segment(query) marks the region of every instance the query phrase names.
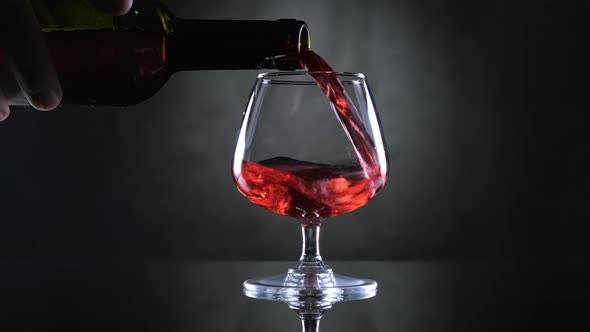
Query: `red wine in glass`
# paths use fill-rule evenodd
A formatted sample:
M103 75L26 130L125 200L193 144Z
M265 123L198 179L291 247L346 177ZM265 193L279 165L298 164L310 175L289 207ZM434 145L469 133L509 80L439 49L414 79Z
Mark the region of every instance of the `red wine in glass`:
M310 163L284 157L279 157L255 163L247 161L243 161L241 176L236 181L239 191L252 202L270 211L279 214L307 220L322 219L355 210L364 205L377 193L380 188L375 186L378 180L367 177L361 166L342 166Z

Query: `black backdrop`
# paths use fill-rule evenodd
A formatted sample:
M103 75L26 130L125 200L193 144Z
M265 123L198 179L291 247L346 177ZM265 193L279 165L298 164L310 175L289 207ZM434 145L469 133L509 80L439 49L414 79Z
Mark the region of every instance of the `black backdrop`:
M376 259L514 255L521 252L576 252L578 230L584 213L585 149L581 74L578 32L583 24L574 18L577 8L551 1L537 2L456 1L452 3L387 1L337 1L276 3L271 1L231 2L166 1L169 8L182 17L242 19L270 19L293 17L307 21L312 34L312 46L339 70L364 72L369 78L382 120L391 159L391 177L386 191L362 210L327 221L324 236L326 252L334 259ZM15 109L9 121L0 124L0 194L2 205L2 252L10 255L29 254L153 255L221 259L291 259L299 243L295 223L285 218L271 215L243 199L233 186L229 170L237 129L256 71L215 71L184 73L175 76L158 95L140 105L125 109L80 109L67 106L48 114L26 109ZM546 235L560 244L546 246Z
M274 19L291 17L307 21L310 28L313 48L339 70L362 72L368 76L383 124L391 160L390 182L383 194L361 210L327 221L323 235L324 256L329 259L508 259L523 262L517 277L537 285L560 285L566 288L577 308L586 303L586 266L588 206L587 88L583 74L584 19L580 19L583 7L574 2L546 1L263 1L164 1L172 11L182 17L240 19ZM256 71L182 73L174 77L155 97L140 105L124 109L80 109L66 106L47 114L19 108L0 127L0 253L4 256L136 256L201 259L295 259L300 246L295 223L251 205L234 189L229 169L236 132Z

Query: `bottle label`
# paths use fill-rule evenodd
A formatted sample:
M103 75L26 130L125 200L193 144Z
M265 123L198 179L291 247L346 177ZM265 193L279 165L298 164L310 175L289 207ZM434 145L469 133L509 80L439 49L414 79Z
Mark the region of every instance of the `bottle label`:
M91 29L105 29L114 27L114 20L113 16L98 9L87 0L30 0L40 25L45 32L56 31Z

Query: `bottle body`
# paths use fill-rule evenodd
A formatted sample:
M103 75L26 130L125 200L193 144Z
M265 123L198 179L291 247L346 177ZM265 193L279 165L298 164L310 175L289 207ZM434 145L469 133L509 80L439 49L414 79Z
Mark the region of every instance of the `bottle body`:
M304 22L294 20L254 21L190 20L175 18L158 2L137 0L128 14L118 17L106 15L87 3L69 0L53 1L37 1L36 12L63 90L62 104L106 106L124 106L133 105L145 100L157 92L175 72L183 70L255 69L264 68L295 69L302 68L298 58L298 52L303 39L303 47L308 47L308 33ZM26 100L18 95L16 82L13 89L2 88L12 104L26 104ZM78 7L74 7L74 2L78 3Z
M133 105L145 100L155 94L168 80L172 74L166 66L166 36L156 32L133 30L123 31L103 30L90 30L86 31L67 31L46 33L51 55L63 89L63 95L62 104L79 105L110 106L124 106Z

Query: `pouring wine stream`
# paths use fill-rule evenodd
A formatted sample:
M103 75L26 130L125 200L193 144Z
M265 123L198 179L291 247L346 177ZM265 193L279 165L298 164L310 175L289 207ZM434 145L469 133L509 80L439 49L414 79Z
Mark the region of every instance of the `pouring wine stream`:
M350 97L346 92L342 83L333 72L333 70L325 60L310 49L301 49L303 63L318 86L326 95L351 143L355 151L366 178L373 184L376 179L382 175L380 166L375 155L374 142L362 124L357 115L358 113ZM332 269L321 258L319 245L321 218L309 219L311 220L300 219L303 242L302 256L296 266L289 270L288 276L296 275L297 271L313 269L318 270L312 278L304 279L304 287L314 288L318 286L318 281L325 286L329 285L336 286ZM299 307L293 308L299 315L302 320L302 332L318 332L320 320L327 309L331 308L332 302L328 305L321 305L315 308L312 304L303 308ZM375 196L383 187L383 182L378 188L374 188L367 200ZM376 282L375 284L375 294L376 296Z

